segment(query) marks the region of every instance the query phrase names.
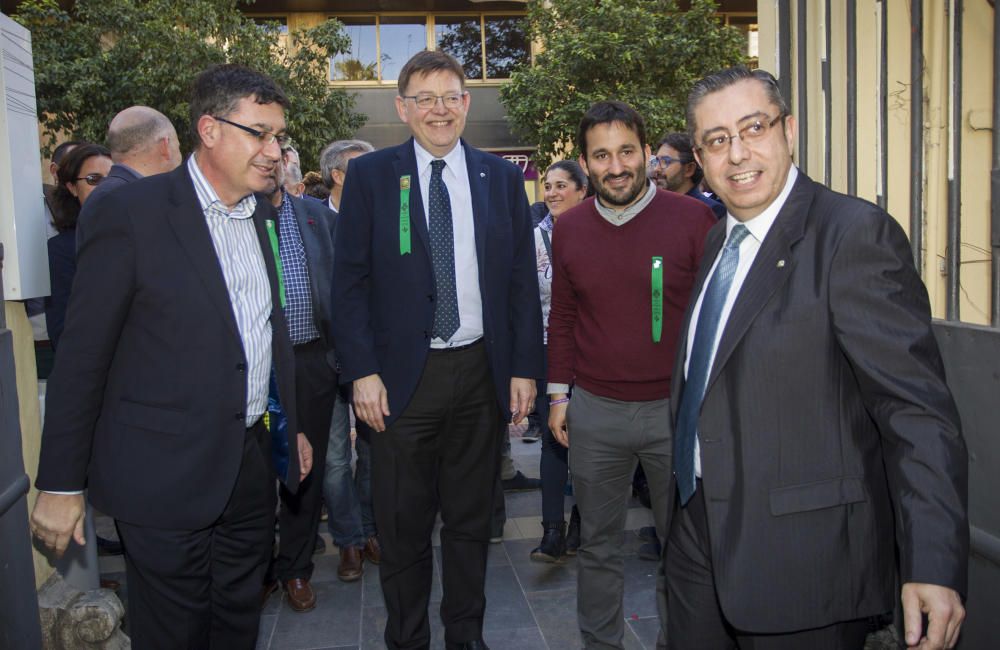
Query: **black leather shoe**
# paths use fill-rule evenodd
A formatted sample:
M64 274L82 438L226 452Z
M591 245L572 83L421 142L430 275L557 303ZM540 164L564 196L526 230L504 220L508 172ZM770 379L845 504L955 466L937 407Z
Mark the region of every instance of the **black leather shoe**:
M536 479L525 476L522 472L518 470L513 478L501 480L503 491L527 491L540 489L541 485L540 479Z
M446 642L446 650L489 650L489 648L482 639L461 643Z
M530 559L534 561L552 563L558 563L562 561L565 555L566 550L565 535L565 522L543 522L544 534L539 546L532 550L530 554Z

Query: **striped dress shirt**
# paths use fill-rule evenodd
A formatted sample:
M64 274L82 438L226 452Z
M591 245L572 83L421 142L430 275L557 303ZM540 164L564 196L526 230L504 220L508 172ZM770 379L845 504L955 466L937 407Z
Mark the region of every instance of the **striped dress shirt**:
M240 200L231 211L226 207L199 168L195 156L188 158L188 170L194 185L222 271L240 336L247 365L247 387L246 426L250 427L262 416L267 407L269 379L272 365L272 332L270 318L272 307L271 292L263 255L252 217L256 208L256 197L251 193Z

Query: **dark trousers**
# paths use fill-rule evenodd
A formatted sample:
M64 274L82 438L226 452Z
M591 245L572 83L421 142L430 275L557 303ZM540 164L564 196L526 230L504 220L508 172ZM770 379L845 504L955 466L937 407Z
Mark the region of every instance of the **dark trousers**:
M314 568L312 556L319 527L323 494L324 465L329 439L329 431L337 384L336 374L326 360L327 350L320 340L294 346L296 377L296 405L300 429L313 447L313 468L294 495L282 486L280 490L279 535L280 539L278 553L274 566L275 577L282 581L298 578L309 579Z
M431 536L439 508L442 520L441 539L443 597L440 612L447 642L458 643L481 639L485 600L484 588L491 515L499 463L501 416L484 346L481 342L456 351L430 351L422 377L405 411L384 432L372 434L372 489L382 551L380 578L387 611L385 641L388 648L428 648L430 641L428 610L432 578Z
M689 650L776 650L860 650L864 645L868 626L866 620L847 621L820 628L781 634L750 634L733 628L725 619L716 594L711 557L711 549L703 491L700 479L695 494L683 509L676 502L664 558L667 587L667 639L670 648Z
M127 576L129 629L134 650L161 648L165 650L202 649L251 649L255 647L260 618L260 588L273 535L275 500L268 434L261 422L247 431L240 470L231 496L220 517L209 527L198 530L171 530L132 525L122 521L115 522L124 548Z
M565 521L565 492L568 479L568 449L560 444L553 435L548 425L550 397L546 394L547 380L537 380L537 395L535 412L539 420L539 429L541 434L540 474L542 494L542 523L556 523ZM547 354L543 352L543 373L547 372Z

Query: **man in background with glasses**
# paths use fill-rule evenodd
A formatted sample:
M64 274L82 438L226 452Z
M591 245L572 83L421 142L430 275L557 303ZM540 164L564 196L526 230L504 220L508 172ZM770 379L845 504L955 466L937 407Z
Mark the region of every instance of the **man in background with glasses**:
M656 156L650 159L650 171L652 179L660 189L686 195L700 201L709 207L718 219L725 218L726 210L724 205L702 193L699 186L703 177L702 169L695 160L690 137L684 133L676 132L668 134L660 141Z
M414 137L405 143L352 159L348 167L335 243L333 329L344 383L352 383L354 414L371 428L372 488L382 550L380 576L387 612L385 643L390 649L428 647L431 641L428 614L432 577L431 535L440 510L443 601L440 608L447 649L486 649L482 635L486 562L501 443L508 421L520 422L533 408L536 378L542 375L541 317L531 219L521 170L500 158L474 149L460 139L470 104L463 67L451 56L439 51L422 51L410 59L400 72L395 109Z
M774 78L765 71L730 68L695 82L687 103L688 128L707 179L726 204L729 215L709 233L673 376L675 506L664 556L668 590L668 640L675 648L759 648L862 649L870 618L889 612L901 601L908 647L953 648L964 616L969 538L967 511L967 453L930 322L929 301L903 230L891 216L870 203L833 192L811 180L791 163L797 127Z
M311 469L311 447L296 427L294 357L282 309L273 233L275 210L260 193L272 187L284 135L286 96L269 78L239 65L222 65L203 72L195 79L190 106L195 153L173 172L136 180L108 194L99 204L78 254L78 263L59 360L50 379L37 483L40 492L31 517L32 533L59 556L72 540L83 544L83 488L96 507L114 518L125 552L132 648L254 648L258 631L260 588L274 530L274 470L292 491ZM270 382L275 384L288 419L287 429L264 429Z

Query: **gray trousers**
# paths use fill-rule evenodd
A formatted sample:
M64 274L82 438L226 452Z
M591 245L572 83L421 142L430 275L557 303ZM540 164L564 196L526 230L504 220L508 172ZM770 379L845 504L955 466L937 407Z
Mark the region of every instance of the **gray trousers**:
M669 399L644 402L627 402L596 396L576 387L568 409L567 424L569 435L569 463L574 479L574 491L581 518L581 546L578 552L578 616L584 648L623 648L624 620L622 601L624 589L624 558L622 538L631 492L632 478L638 461L642 462L648 480L658 537L665 540L672 451ZM664 582L661 574L657 581L657 609L664 627L666 612Z

